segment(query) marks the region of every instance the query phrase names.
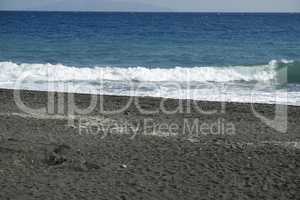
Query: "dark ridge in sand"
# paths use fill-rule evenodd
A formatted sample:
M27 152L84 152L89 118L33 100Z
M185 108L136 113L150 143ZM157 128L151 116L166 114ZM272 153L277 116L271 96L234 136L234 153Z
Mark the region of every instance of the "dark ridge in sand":
M109 124L126 122L133 124L151 118L155 124L170 123L177 123L182 125L184 119L197 119L202 122L212 123L220 118L236 125L236 135L199 135L191 137L182 133L184 126L179 127L177 136L169 137L145 136L142 129L134 138L131 133L117 132L111 132L104 138L101 131L96 135L84 133L80 135L77 126L80 121L78 117L79 113L74 113L77 117L73 126L68 126L69 116L65 113L60 115L55 109L55 115L38 117L26 114L17 107L13 99L13 91L2 89L0 95L0 199L153 199L297 199L299 191L300 172L299 167L300 151L297 145L283 145L300 141L299 133L300 129L300 108L288 106L288 128L287 133L280 133L264 124L261 120L254 116L250 104L227 103L225 111L210 115L204 115L198 112L192 107L190 112L177 113L168 115L161 112L157 114L141 114L133 104L125 112L110 115L101 113L98 107L91 113L81 118L96 119L101 123ZM47 103L47 92L22 91L22 98L27 106L41 107ZM125 104L129 97L105 96L104 108L109 109L115 109ZM157 98L140 98L141 106L145 109L150 109L159 106L161 99ZM274 117L274 105L256 104L255 109L267 117ZM203 110L220 109L221 104L217 102L197 102ZM83 108L88 106L89 95L76 94L76 104ZM178 107L179 100L170 100L165 100L165 105L169 109ZM55 99L60 95L64 95L67 105L67 94L55 93Z

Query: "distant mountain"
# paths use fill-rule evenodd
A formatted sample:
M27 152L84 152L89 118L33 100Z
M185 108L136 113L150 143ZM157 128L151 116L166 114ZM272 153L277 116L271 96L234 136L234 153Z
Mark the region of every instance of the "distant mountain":
M169 11L169 9L165 9L151 4L147 4L139 2L120 1L108 0L72 0L71 2L66 0L58 0L60 1L55 1L45 5L33 7L34 8L30 8L30 10L38 10L59 11Z

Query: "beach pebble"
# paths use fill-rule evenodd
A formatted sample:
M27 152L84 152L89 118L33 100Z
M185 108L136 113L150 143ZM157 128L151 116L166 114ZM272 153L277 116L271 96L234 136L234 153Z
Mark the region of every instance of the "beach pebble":
M122 164L120 167L124 169L125 168L127 168L127 165L126 164Z

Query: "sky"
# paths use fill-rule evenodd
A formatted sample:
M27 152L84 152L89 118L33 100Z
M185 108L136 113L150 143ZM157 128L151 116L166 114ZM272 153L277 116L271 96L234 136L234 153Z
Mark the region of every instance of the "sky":
M52 10L89 11L184 11L224 12L300 12L300 0L0 0L0 10Z

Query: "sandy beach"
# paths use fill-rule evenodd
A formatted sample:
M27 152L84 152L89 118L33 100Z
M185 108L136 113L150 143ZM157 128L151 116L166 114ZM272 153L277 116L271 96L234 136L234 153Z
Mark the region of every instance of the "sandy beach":
M0 137L0 199L151 199L296 199L300 177L299 176L300 108L289 106L287 112L288 131L282 133L272 129L254 114L250 104L207 102L191 102L184 100L164 99L144 97L138 99L139 108L133 103L125 110L119 113L104 113L100 105L107 110L116 110L128 102L128 97L106 96L97 98L97 106L87 114L73 112L70 116L70 94L56 93L50 95L54 99L53 110L37 115L26 112L15 104L14 91L0 89ZM36 108L46 107L49 97L46 92L22 91L20 96L25 107ZM255 104L254 109L266 117L273 118L275 105ZM75 104L77 108L87 108L92 96L75 94ZM141 113L140 109L149 111L160 107L161 101L166 110L175 112L167 114L160 110L155 113ZM195 104L204 111L217 111L211 114L196 111ZM201 125L190 128L185 126L196 123ZM180 104L182 109L177 109Z

